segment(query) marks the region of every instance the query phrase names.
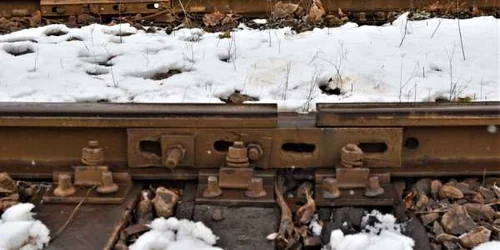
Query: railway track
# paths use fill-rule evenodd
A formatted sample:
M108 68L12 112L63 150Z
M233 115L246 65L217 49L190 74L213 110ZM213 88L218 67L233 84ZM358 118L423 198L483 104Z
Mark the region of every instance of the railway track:
M0 103L0 169L15 179L36 182L42 181L52 183L52 187L37 198L41 204L39 214L51 229L59 228L77 203L84 199L86 204L63 234L50 245L49 249L65 248L77 241L82 242L81 249L112 249L120 237L120 233L129 223L141 190L149 185L166 185L183 191L175 215L187 218L200 217L212 207L239 207L256 208L249 213L277 210L273 187L280 176L300 182L310 182L317 209L348 206L377 207L393 207L402 203L401 183L416 178L468 177L477 176L484 178L500 176L500 102L479 102L475 103L390 103L318 104L316 112L311 114L279 113L275 104L235 105L188 104ZM304 197L287 197L287 202L294 213L304 201ZM65 183L75 186L76 190L68 195L57 194L54 190ZM92 186L102 186L108 182L116 184L117 189L109 192L88 189ZM274 245L268 245L261 249L273 249ZM67 216L53 216L58 211Z

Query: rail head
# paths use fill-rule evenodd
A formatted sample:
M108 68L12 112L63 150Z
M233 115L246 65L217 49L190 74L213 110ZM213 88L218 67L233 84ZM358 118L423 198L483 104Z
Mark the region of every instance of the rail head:
M335 104L317 103L316 127L351 127L404 126L408 127L417 126L477 126L500 125L500 102L473 102L469 103L349 103Z
M278 113L276 104L249 104L241 105L188 103L184 104L165 104L161 103L141 104L117 103L12 103L0 103L0 126L33 126L38 127L42 126L83 127L232 127L276 127Z

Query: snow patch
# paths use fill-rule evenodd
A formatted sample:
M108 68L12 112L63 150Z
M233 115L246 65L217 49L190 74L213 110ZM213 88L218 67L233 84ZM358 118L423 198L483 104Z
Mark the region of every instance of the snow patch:
M197 42L201 40L204 34L204 32L203 30L198 28L193 28L195 29L183 29L176 31L174 35L180 40L188 42Z
M318 216L316 213L313 217L309 226L310 227L313 234L313 235L318 236L320 236L323 227L318 223Z
M396 223L395 217L390 214L383 214L376 210L374 210L362 218L362 228L365 228L362 233L346 235L339 229L332 231L330 238L330 243L323 250L413 250L414 244L414 240L401 234L402 225Z
M120 24L111 26L104 26L103 30L103 33L110 35L119 36L129 36L137 33L137 29L133 27L128 23L122 23L124 24Z
M434 101L439 97L466 96L475 101L500 100L498 33L500 23L495 17L482 17L460 20L467 60L462 59L459 37L455 20L435 18L421 21L410 21L404 15L388 26L359 26L350 22L336 28L318 28L308 32L296 33L289 28L257 30L248 28L231 30L230 38L220 38L220 33L205 32L200 29L181 28L169 34L164 32L150 33L139 31L127 24L107 26L97 24L76 28L54 25L23 30L0 36L0 100L15 102L25 101L62 102L74 102L105 99L114 102L149 102L221 103L218 98L239 89L244 94L256 97L260 103L277 103L279 111L314 112L317 103ZM177 75L157 81L149 79L161 69L176 68L183 72L187 69L190 73ZM34 53L14 57L4 49L12 51L30 50ZM68 32L60 36L46 36L48 30ZM450 82L456 83L460 93L450 93ZM330 90L324 92L320 89L331 77ZM95 65L108 67L110 73L99 67L88 70ZM127 33L131 36L118 38Z
M50 239L49 235L50 231L42 222L33 218L33 214L31 211L34 207L34 205L30 203L20 203L9 208L3 213L0 222L0 249L19 249L28 250L42 249L48 245Z
M472 250L496 250L500 249L500 241L493 241L489 242L483 243L473 248Z
M17 42L15 43L11 43L3 45L3 50L9 54L13 56L21 56L27 54L33 53L35 52L35 48L32 42Z
M30 211L35 207L33 204L29 203L21 203L11 208L6 210L2 215L1 218L3 222L16 221L28 221L33 220L33 213Z
M385 231L397 233L401 233L401 224L396 223L396 218L391 214L383 214L377 210L372 210L369 214L365 215L362 219L361 227L364 228L365 232L372 234L377 234ZM372 226L370 223L370 220L375 220Z
M65 35L69 33L69 29L64 25L49 25L51 26L47 26L44 32L44 35L47 36L60 36Z
M212 231L201 222L195 222L184 219L180 220L176 218L172 217L167 219L163 218L158 218L151 222L150 226L151 230L140 236L136 242L129 247L130 250L154 250L158 249L175 250L193 249L202 250L222 250L221 248L213 247L218 238Z
M257 24L261 24L262 25L267 23L268 21L265 19L253 19L252 21Z

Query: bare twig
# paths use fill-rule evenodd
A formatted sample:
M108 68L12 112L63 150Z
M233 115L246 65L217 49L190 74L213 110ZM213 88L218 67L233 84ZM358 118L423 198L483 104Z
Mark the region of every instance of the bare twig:
M447 54L449 65L450 73L449 71L450 78L450 82L449 97L451 101L454 91L454 86L456 86L453 81L453 59L455 48L455 46L454 45L451 54L448 54L448 51Z
M434 209L436 210L424 211L416 211L413 213L418 214L423 214L438 213L443 213L448 211L450 209Z
M464 62L466 59L465 55L464 46L463 42L461 29L460 22L460 18L458 17L459 13L459 1L456 1L457 11L457 22L459 34L461 46L461 49Z
M401 47L402 46L404 41L407 34L408 24L408 20L406 17L404 29L404 33L400 42L399 47L400 49Z
M122 4L122 0L120 0L119 3L118 7L119 15L119 30L120 44L123 43L122 31L121 27L122 23L121 13L121 9L123 5Z
M113 83L113 85L115 88L118 87L118 82L117 84L114 74L113 67L111 64L110 69L110 71ZM111 53L109 51L106 47L107 46L103 46L103 47L106 52L108 56L108 58L111 57ZM96 68L97 70L97 66L96 64Z
M86 196L81 200L73 210L69 217L66 221L59 229L50 240L50 242L53 242L62 232L69 224L72 220L76 213L90 195L91 191L97 187L97 186L94 185L94 186L90 188L87 192Z
M318 73L319 72L315 71L312 76L311 80L308 87L309 87L308 92L306 99L306 102L304 106L303 112L308 112L310 108L312 100L313 97L312 97L315 87L317 84L318 77Z
M405 56L405 54L402 54L401 57L400 76L399 93L398 98L400 103L402 101L403 91L406 86L413 80L418 73L419 63L417 62L412 72L406 81L403 81L403 60ZM410 99L409 94L407 96L408 101ZM408 93L409 93L412 91L410 89Z
M34 64L34 67L32 71L35 72L37 69L37 63L39 56L39 49L37 46L36 52Z
M333 66L335 71L335 75L333 80L336 86L336 87L343 88L344 80L342 76L342 72L343 60L347 58L347 51L344 47L343 42L339 42L339 46L337 49L336 59L335 61L332 59L328 60L319 56L319 51L316 52L309 64L311 64L314 60L319 59Z
M291 62L290 60L287 64L286 71L286 75L285 82L282 95L282 100L286 100L287 98L287 93L289 82L290 75L291 69Z
M414 102L418 101L417 100L417 86L418 86L416 82L414 85Z
M461 46L461 49L464 62L466 59L464 48L463 40L462 35L460 23L460 19L458 18L457 17L457 22L458 26L459 34Z
M401 102L402 91L404 86L403 85L403 63L404 59L403 61L405 55L403 54L401 55L400 70L400 74L399 91L399 102Z
M188 14L187 11L186 11L182 2L183 1L178 0L179 3L184 14L184 19L185 17L184 22L186 26L187 24L189 28L190 24L189 26L190 22L189 24Z
M430 38L433 38L436 33L442 22L442 19L439 19L438 24L434 30Z
M269 47L272 47L272 43L271 30L268 30L269 41L268 45L269 43Z

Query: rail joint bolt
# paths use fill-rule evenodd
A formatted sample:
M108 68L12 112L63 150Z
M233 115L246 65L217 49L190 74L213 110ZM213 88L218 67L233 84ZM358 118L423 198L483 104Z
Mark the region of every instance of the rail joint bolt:
M263 157L263 153L264 153L262 148L259 144L253 143L252 143L248 145L248 158L253 161L256 161Z
M354 166L359 167L363 165L363 151L355 144L350 143L343 147L342 147L340 156L341 160L341 165L348 168L352 168Z
M326 178L323 180L323 184L322 189L323 189L322 193L322 197L326 199L335 199L339 197L340 197L340 191L338 185L338 181L334 178Z
M115 182L114 184L112 173L109 171L103 171L102 174L102 181L101 185L97 187L97 192L101 194L108 194L117 192L119 188L117 184Z
M219 186L218 184L218 180L217 176L209 176L207 182L207 187L203 192L203 197L212 198L212 197L216 197L222 195L222 191Z
M54 195L55 195L59 197L65 197L73 195L76 191L76 190L73 185L70 174L65 173L63 174L59 174L58 177L58 185L54 191Z
M88 146L83 148L82 150L82 154L81 161L82 163L89 166L93 166L100 165L104 163L104 153L102 149L99 145L98 141L93 140L88 142Z
M167 152L167 157L165 161L165 166L170 169L172 169L178 166L179 162L184 158L186 150L179 144L177 144L170 147L169 148Z
M364 195L368 197L375 197L383 194L384 193L384 189L380 186L380 182L378 177L376 176L372 176L374 177L370 177L367 182L365 187L365 191Z
M228 167L244 168L249 166L248 149L244 144L242 141L235 141L233 145L229 147L228 152L226 159L226 163Z
M263 183L263 179L261 178L252 178L249 186L248 190L245 191L245 195L248 197L253 198L257 198L262 197L266 195L266 191L264 190Z

